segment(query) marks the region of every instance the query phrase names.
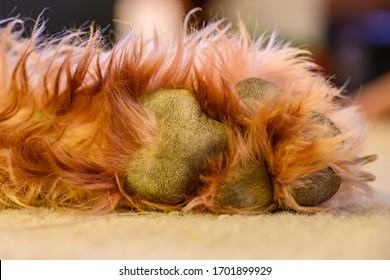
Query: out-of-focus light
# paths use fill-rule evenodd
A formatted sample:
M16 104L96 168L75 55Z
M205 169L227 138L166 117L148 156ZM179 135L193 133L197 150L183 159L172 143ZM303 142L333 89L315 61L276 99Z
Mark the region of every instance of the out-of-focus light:
M141 31L145 39L153 38L153 34L157 32L164 35L162 37L168 40L173 39L177 33L177 30L180 25L181 20L184 16L184 4L179 0L129 0L118 0L115 5L114 14L115 30L119 38L126 34L133 26L137 31Z
M377 45L386 45L390 46L390 12L381 10L374 10L367 13L362 20L362 30L364 39L367 43Z

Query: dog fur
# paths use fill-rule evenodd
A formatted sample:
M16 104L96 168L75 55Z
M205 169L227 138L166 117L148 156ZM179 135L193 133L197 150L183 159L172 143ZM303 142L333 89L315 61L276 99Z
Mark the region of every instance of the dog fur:
M189 32L184 24L175 42L162 42L162 35L156 34L153 40L147 41L135 29L109 49L104 45L99 31L71 31L52 37L43 36L45 23L36 23L30 37L23 37L24 23L21 19L2 20L0 37L0 208L49 207L96 213L108 213L119 209L207 211L218 213L240 213L249 210L222 207L216 200L216 194L230 171L260 155L264 159L274 187L274 203L265 209L250 209L251 213L285 209L307 212L323 209L330 205L338 206L363 190L368 190L367 183L373 176L365 172L361 166L374 158L361 156L367 125L355 106L342 107L334 101L341 91L324 78L321 69L311 60L309 51L294 48L277 41L275 34L266 34L253 41L240 23L238 32L233 32L231 26L223 20L210 24L201 30ZM184 89L192 92L206 115L225 124L228 129L228 146L226 151L208 160L207 172L200 175L201 183L194 194L175 204L152 202L140 196L127 194L123 185L129 164L137 151L152 141L158 128L155 119L144 109L140 100L145 95L160 89ZM299 179L330 166L341 179L341 188L330 201L318 207L306 207L296 204L293 194L293 188L305 183ZM276 101L269 98L249 105L242 102L236 89L238 82L253 77L268 81L279 89L280 98ZM333 122L340 131L339 135L328 137L324 125L312 121L311 112L319 112Z

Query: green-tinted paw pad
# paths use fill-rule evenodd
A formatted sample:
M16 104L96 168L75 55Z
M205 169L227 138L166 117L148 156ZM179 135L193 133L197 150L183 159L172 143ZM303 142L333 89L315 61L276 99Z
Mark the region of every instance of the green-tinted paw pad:
M294 188L292 189L294 198L299 205L304 206L316 206L321 204L331 198L338 190L341 184L341 180L339 176L329 167L314 174L308 175L299 180L304 184L304 187Z
M227 145L226 128L222 123L210 118L203 113L198 102L190 91L168 89L154 92L145 97L142 101L144 108L157 119L158 131L154 143L137 152L130 165L125 179L126 191L131 195L136 194L151 201L175 204L183 200L184 196L193 190L199 182L199 176L204 170L208 157L225 150Z
M219 190L217 194L217 199L220 205L224 207L241 208L263 208L272 204L274 196L272 182L270 177L263 162L258 163L248 163L241 167L237 168L227 176L225 183Z

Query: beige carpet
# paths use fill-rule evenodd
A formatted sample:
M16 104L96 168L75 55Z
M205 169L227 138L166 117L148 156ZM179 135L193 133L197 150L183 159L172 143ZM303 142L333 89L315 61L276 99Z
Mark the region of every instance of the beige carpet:
M377 197L366 207L351 207L336 212L309 216L290 213L282 213L256 216L202 215L185 215L178 213L165 214L151 213L134 213L98 216L75 215L60 213L45 209L35 211L21 210L8 210L0 212L0 259L390 259L390 122L390 121L374 123L366 152L379 154L379 160L369 168L376 175L378 180L373 184L378 190Z

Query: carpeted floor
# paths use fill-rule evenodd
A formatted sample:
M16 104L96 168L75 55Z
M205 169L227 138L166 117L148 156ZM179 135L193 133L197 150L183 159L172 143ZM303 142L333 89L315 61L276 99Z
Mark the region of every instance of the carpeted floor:
M373 185L379 190L377 195L367 207L350 207L337 212L312 215L299 215L292 213L283 213L255 216L225 215L219 216L172 213L168 214L154 213L133 213L98 216L88 216L61 213L46 209L36 210L8 210L0 212L0 259L390 259L390 144L390 122L380 122L373 125L371 136L366 152L378 154L380 159L369 168L377 176L377 180Z

